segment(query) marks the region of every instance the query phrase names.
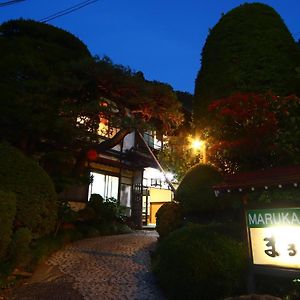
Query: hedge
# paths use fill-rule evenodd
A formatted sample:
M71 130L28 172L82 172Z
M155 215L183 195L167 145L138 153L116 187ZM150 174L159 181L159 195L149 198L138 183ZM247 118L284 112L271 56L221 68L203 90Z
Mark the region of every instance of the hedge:
M55 227L57 216L57 196L52 181L45 171L34 161L25 156L25 155L15 148L6 143L0 143L0 189L6 192L13 192L16 196L16 205L17 207L15 221L15 228L26 227L32 232L34 238L38 238L51 232Z

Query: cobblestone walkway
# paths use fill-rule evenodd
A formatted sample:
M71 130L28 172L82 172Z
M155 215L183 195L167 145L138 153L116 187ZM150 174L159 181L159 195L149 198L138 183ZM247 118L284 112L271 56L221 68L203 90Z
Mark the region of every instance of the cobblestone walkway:
M88 239L76 242L56 253L47 261L47 265L51 268L57 268L62 276L54 276L55 279L44 283L39 282L23 288L23 293L18 293L12 299L36 299L40 300L49 299L72 299L98 300L115 299L160 300L164 299L160 291L156 285L153 275L150 271L150 252L155 246L157 236L155 232L151 231L141 231L130 234L111 236L107 236ZM36 295L31 294L26 298L26 291L30 286L35 287ZM41 292L42 288L45 289L44 296L36 294ZM47 291L47 284L51 289Z

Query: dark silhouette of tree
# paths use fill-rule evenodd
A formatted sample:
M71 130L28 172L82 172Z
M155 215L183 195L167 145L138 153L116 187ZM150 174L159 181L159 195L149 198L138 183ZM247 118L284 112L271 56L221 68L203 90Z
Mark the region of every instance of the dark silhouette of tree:
M162 132L169 132L181 122L182 117L179 111L180 106L171 87L165 84L145 80L141 72L134 73L128 68L114 64L107 58L100 59L91 56L86 46L77 38L70 33L52 26L29 20L14 20L1 24L0 29L0 87L1 93L0 138L8 141L28 155L35 157L40 163L53 177L58 185L62 186L74 177L74 173L81 174L87 158L87 151L92 148L98 151L104 151L119 143L124 136L135 129L156 128ZM104 140L99 138L98 131L100 118L108 119L111 127L115 127L121 129L118 133Z

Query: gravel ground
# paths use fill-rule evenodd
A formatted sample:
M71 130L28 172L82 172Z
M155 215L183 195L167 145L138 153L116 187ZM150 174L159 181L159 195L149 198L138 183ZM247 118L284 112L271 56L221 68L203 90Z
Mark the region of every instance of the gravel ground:
M116 299L145 300L163 300L164 298L161 292L157 286L153 275L150 270L150 253L154 248L158 237L156 231L138 231L131 234L98 237L79 241L69 245L62 250L52 255L46 263L38 269L28 283L19 288L13 290L8 299L15 300L93 300L99 299L104 300L108 299L112 300Z

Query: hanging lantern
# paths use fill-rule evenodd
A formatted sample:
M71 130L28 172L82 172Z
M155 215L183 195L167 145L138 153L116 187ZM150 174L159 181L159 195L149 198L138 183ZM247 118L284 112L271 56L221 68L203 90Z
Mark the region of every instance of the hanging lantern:
M88 150L87 155L88 160L90 161L94 161L96 160L98 155L97 156L97 151L93 149L89 149L91 150Z

